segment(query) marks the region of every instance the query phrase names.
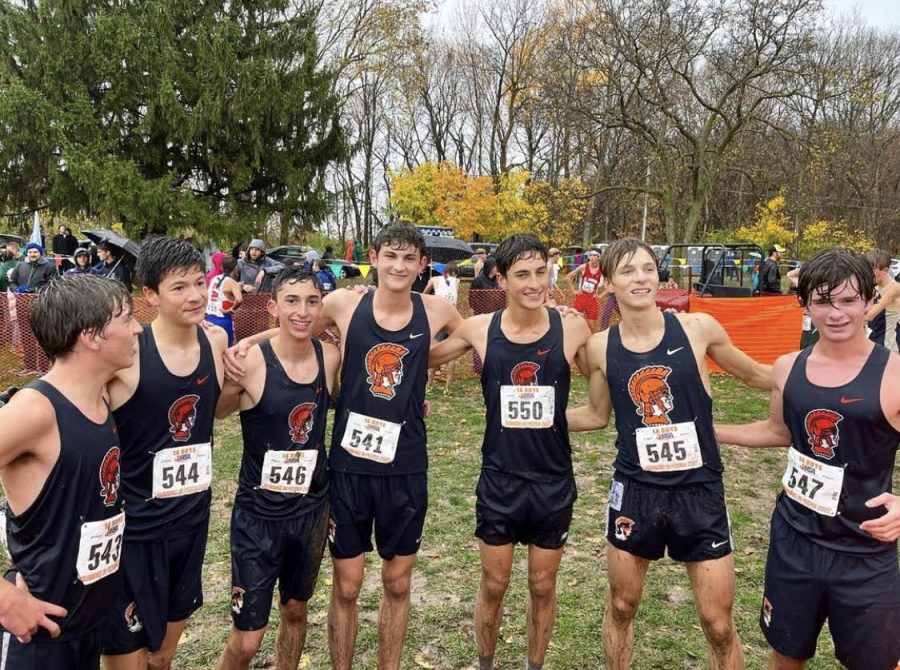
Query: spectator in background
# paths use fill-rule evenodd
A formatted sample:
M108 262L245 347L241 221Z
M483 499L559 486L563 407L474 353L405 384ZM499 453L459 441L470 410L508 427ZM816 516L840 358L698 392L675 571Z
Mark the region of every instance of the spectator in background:
M603 273L600 267L600 252L592 248L588 253L588 262L578 266L566 276L566 281L575 295L573 306L576 310L584 315L592 332L595 332L599 311L599 305L597 293L604 285ZM580 282L577 290L572 280L577 278Z
M72 257L78 248L78 240L71 234L71 230L66 225L59 225L58 234L53 237L52 246L53 253L68 257ZM67 259L63 267L71 267L72 265Z
M322 256L322 260L328 261L334 259L334 253L332 245L326 245L324 252Z
M496 260L492 258L486 258L480 272L472 282L468 296L469 305L474 315L494 312L504 308L506 302L505 293L500 289L496 278L498 274ZM473 349L473 368L476 373L481 374L482 368L482 362L477 353Z
M6 291L9 283L9 275L16 266L18 262L14 257L13 252L6 248L0 250L0 291Z
M90 254L88 250L83 248L79 248L74 253L74 266L64 271L64 276L69 276L81 274L93 274L93 270L90 261Z
M19 243L15 241L11 240L6 242L6 249L9 250L13 257L13 260L17 261L21 260L22 256L21 249Z
M105 241L101 241L98 246L98 256L100 260L93 268L93 273L110 279L115 279L121 282L125 285L130 293L132 289L132 282L130 269L122 257L122 251L117 247Z
M9 275L9 288L18 293L33 292L59 276L55 264L44 257L44 250L42 246L33 242L25 246L25 260L19 262Z
M246 256L237 263L238 282L242 285L244 292L250 292L267 293L271 292L272 281L277 273L284 268L283 264L267 257L265 243L260 239L253 239L248 246Z
M316 276L319 280L322 286L324 296L337 288L337 281L323 255L323 258L315 261L313 264L313 270Z
M487 258L486 251L484 248L479 247L475 249L476 259L474 269L474 276L477 278L480 274L484 265L486 258Z
M758 294L759 290L761 263L760 261L753 261L753 262L749 270L749 281L754 295Z
M559 262L561 253L558 248L552 247L549 251L547 268L549 277L548 286L548 299L555 300L557 296L561 296L561 292L558 287L560 267Z
M209 287L213 279L223 273L222 262L230 256L222 251L217 251L211 255L210 260L212 267L212 269L208 271L205 278L207 287Z
M223 254L224 258L220 260L220 273L211 279L208 286L208 299L205 320L223 328L227 334L229 347L234 343L234 333L232 313L241 303L243 299L242 287L234 278L238 261L227 254Z
M452 261L445 265L441 275L431 278L423 293L431 293L446 300L456 307L458 299L459 286L458 271L458 266L456 262ZM455 361L452 361L439 367L445 375L445 385L444 394L448 396L453 381ZM428 389L432 389L434 378L438 368L430 368L428 372ZM448 333L438 333L435 338L436 343L448 338Z
M785 250L782 246L775 244L768 248L768 256L763 263L760 274L759 291L762 294L782 294L780 269L778 264L782 254Z

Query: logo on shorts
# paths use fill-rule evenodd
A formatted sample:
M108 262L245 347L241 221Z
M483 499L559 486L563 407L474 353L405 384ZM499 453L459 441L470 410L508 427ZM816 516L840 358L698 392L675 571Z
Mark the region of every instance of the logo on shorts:
M514 367L511 373L511 380L513 385L520 386L537 386L538 382L537 373L540 369L540 365L532 362L521 362Z
M627 541L631 534L634 526L634 521L627 517L621 516L615 519L615 537L622 542Z
M234 586L232 590L232 610L235 614L240 615L244 602L244 597L245 590L240 587Z
M328 539L331 544L334 544L336 541L336 535L337 525L335 519L329 519L328 526Z
M136 633L143 630L143 625L141 615L136 603L132 601L126 608L124 612L124 617L128 631L132 633Z
M403 368L402 358L410 352L406 347L391 343L384 343L373 346L365 356L365 366L368 374L367 381L370 385L370 392L373 396L387 399L391 399L396 396L395 388L402 382Z
M771 603L768 599L764 597L762 612L762 617L764 622L767 627L770 626L773 612L773 607Z
M197 414L196 405L200 397L195 394L189 394L181 397L174 402L170 407L168 413L168 418L170 423L170 427L169 431L172 435L172 439L179 442L184 442L190 439L192 429L195 423Z
M838 424L844 417L836 412L825 409L817 409L809 412L805 418L805 426L808 437L808 441L812 448L812 452L816 455L829 460L833 458L839 441L839 431Z
M120 483L120 474L119 463L120 449L117 445L107 451L100 466L99 473L99 480L101 485L100 494L103 498L103 502L106 507L112 507L117 501L117 493Z
M317 407L316 403L305 402L297 405L289 414L288 421L292 443L304 444L308 441L309 435L313 427L314 419L314 413Z
M668 414L674 407L674 399L670 388L666 380L673 370L667 366L646 366L636 371L629 380L628 385L629 394L636 407L636 413L642 417L642 423L646 426L662 425L671 424Z

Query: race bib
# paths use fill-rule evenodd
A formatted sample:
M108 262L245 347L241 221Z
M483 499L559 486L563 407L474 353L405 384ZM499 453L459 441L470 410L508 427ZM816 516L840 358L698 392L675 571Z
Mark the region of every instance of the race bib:
M554 418L555 406L555 399L554 386L524 386L504 385L500 387L501 410L501 425L505 428L527 428L538 429L552 427Z
M692 421L680 423L637 428L636 439L639 458L642 469L649 472L664 472L688 470L700 467L703 462L695 425Z
M115 516L104 520L82 523L81 532L76 563L78 578L84 585L88 585L116 572L119 568L126 514L122 512Z
M802 321L802 330L808 332L812 330L812 323L811 318L808 314L804 314Z
M836 516L841 493L844 474L844 468L826 464L802 454L792 446L788 453L788 462L782 482L786 495L800 504L820 514L831 517Z
M282 493L307 495L317 462L318 450L306 450L284 451L270 450L265 453L262 469L260 488L265 490Z
M159 451L154 455L152 498L178 497L205 491L210 487L212 470L212 452L211 443L198 444L174 447Z
M382 463L392 463L395 457L402 424L395 423L352 412L350 412L347 424L341 444L350 455Z
M581 284L581 288L582 292L589 294L593 294L596 290L599 282L598 280L589 278L585 278Z

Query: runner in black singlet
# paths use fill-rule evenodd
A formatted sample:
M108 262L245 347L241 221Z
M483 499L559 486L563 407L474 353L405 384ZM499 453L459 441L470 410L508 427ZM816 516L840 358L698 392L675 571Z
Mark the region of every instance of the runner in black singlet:
M136 271L147 302L158 309L158 317L144 328L139 340L139 361L109 383L109 392L122 446L123 469L122 488L128 520L123 551L124 593L103 626L102 642L106 668L168 667L188 617L202 605L202 565L205 552L211 500L213 421L223 374L221 355L227 345L227 336L219 326L202 327L207 298L202 255L186 242L160 236L143 242Z
M474 316L464 322L450 338L432 349L429 365L439 365L474 348L484 363L481 379L486 412L482 470L477 489L476 534L480 541L482 576L475 609L475 628L479 670L492 669L502 615L502 608L517 541L528 546L529 585L528 650L525 662L526 670L543 666L556 612L556 578L569 529L576 492L566 418L572 362L591 334L583 318L562 319L559 313L544 306L549 277L546 248L532 235L512 235L499 245L496 252L499 281L507 296L507 308L494 313Z
M712 426L712 410L706 356L749 385L768 388L770 371L735 348L721 325L705 313L671 315L660 311L655 301L659 284L658 261L651 247L636 239L623 239L612 244L600 259L608 289L617 299L623 320L618 325L591 337L586 349L590 374L589 405L569 411L569 430L595 429L607 425L612 407L615 411L617 453L607 509L607 550L609 593L604 621L604 645L608 669L629 668L633 651L633 623L650 563L666 555L685 564L692 585L700 621L709 646L710 666L720 668L743 668L743 654L732 616L735 582L731 535L722 482L722 465Z
M329 517L327 456L324 443L328 405L335 386L340 354L336 347L313 340L313 331L322 311L323 290L316 275L301 266L283 270L275 279L269 308L280 324L278 335L249 350L247 359L248 373L237 382L227 381L217 410L220 418L240 406L243 452L231 528L232 575L231 604L233 631L217 665L220 670L247 669L265 636L276 579L280 590L280 621L276 638L276 668L296 668L302 655L307 631L307 601L312 596L326 542Z
M838 660L851 670L894 670L900 663L900 575L896 542L900 534L900 498L891 491L900 434L900 356L868 340L863 326L875 292L870 263L847 249L830 249L819 253L800 269L798 297L821 337L813 347L779 358L773 369L773 387L768 420L745 425L716 427L722 441L750 447L789 446L787 462L772 521L760 626L773 650L769 666L775 670L800 670L815 653L818 637L827 619Z
M119 439L105 396L105 386L116 372L131 365L135 357L135 338L141 327L133 319L131 298L122 284L85 274L49 284L40 293L32 312L33 329L40 345L54 362L50 372L18 393L0 411L0 475L9 508L1 511L7 526L2 530L13 565L0 585L0 668L23 670L98 670L100 662L100 622L110 612L122 588L122 546L125 521L121 484Z

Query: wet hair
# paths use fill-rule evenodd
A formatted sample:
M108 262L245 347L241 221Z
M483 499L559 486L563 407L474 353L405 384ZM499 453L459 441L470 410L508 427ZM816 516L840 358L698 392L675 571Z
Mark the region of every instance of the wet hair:
M226 256L221 262L222 274L226 276L230 275L237 265L237 261L234 257L230 256Z
M874 277L871 264L863 257L856 252L843 248L831 248L819 252L810 260L802 265L799 274L797 292L801 306L807 307L813 298L813 294L830 300L832 292L846 281L850 282L864 302L869 302L874 296Z
M274 279L272 287L272 299L276 300L279 293L283 286L290 284L311 282L321 295L325 291L321 281L314 272L302 265L296 265L287 267L279 272Z
M891 258L889 252L879 249L873 249L866 253L864 257L867 262L874 268L885 270L891 266Z
M142 245L136 268L137 281L144 286L156 292L159 288L160 283L171 273L176 272L183 274L195 270L205 273L205 264L201 253L187 242L168 237L161 236L146 239Z
M51 281L39 290L31 315L31 325L38 343L52 361L71 353L81 333L87 331L94 332L102 337L106 328L112 320L133 307L132 297L123 283L88 274L77 274Z
M383 246L389 246L393 249L398 249L402 246L409 245L418 250L421 256L426 256L426 250L425 241L421 232L412 223L401 221L389 223L381 228L375 238L373 245L376 255Z
M451 261L446 264L444 269L450 276L457 277L459 272L458 269L458 265L456 261Z
M503 240L498 246L494 254L499 274L506 276L507 272L514 263L520 260L528 260L536 256L541 258L545 265L548 259L547 247L533 234L514 234Z
M645 250L653 260L656 266L658 272L659 266L659 261L653 249L646 243L636 238L625 238L614 242L601 254L600 263L601 271L605 277L610 278L612 277L616 269L623 260L628 261L641 249Z

